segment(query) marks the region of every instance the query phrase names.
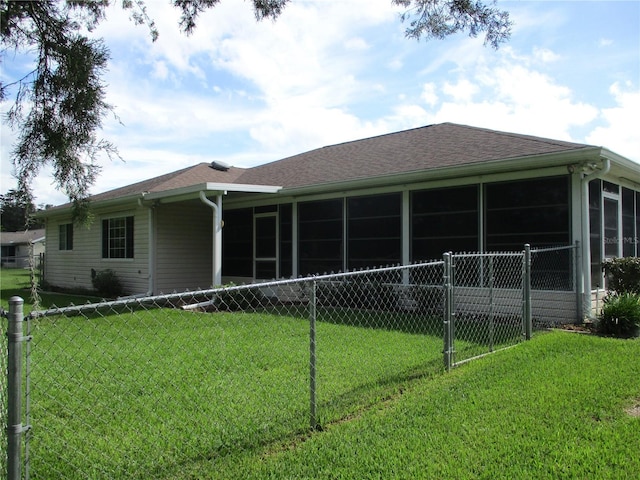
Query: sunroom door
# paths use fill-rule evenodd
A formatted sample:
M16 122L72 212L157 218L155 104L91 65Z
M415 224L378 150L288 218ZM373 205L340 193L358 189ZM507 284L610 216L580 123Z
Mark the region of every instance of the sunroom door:
M604 258L620 257L622 253L621 249L620 212L619 203L618 199L605 196L603 199L604 225L604 233L603 237L604 243Z
M254 278L262 280L274 279L279 277L278 246L278 213L272 213L256 214L254 217Z

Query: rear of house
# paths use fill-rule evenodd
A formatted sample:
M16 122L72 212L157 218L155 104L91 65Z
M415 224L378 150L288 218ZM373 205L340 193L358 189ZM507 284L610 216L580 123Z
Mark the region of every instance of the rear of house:
M326 147L253 168L244 169L205 163L92 197L95 221L90 227L72 225L69 206L57 207L46 212L47 236L55 247L47 255L47 283L70 288L91 286L91 270L114 269L130 294L161 293L208 287L222 283L240 283L441 258L444 252L520 251L526 243L535 248L580 243L582 282L577 287L586 299L605 284L599 265L605 257L637 255L638 209L640 205L640 169L638 165L603 148L452 124L439 124ZM73 237L70 249L59 239Z

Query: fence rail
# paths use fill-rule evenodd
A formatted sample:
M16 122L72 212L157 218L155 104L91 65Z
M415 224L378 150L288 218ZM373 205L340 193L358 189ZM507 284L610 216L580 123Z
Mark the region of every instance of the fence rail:
M532 325L545 325L538 303L567 294L575 307L573 247L499 254L446 254L441 261L141 298L136 298L37 311L24 316L25 334L13 330L23 315L18 311L2 312L5 335L1 365L21 383L1 385L3 444L9 447L0 461L10 480L22 478L171 478L205 462L212 470L230 454L258 448L340 420L394 393L404 382L440 371L530 338ZM538 292L529 288L530 284L544 288Z

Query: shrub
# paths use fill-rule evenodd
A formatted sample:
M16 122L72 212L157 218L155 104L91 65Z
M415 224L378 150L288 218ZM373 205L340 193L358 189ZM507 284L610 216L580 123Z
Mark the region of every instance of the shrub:
M605 260L602 266L608 281L608 289L618 294L627 293L640 294L640 257L625 257L623 258L615 258Z
M623 293L608 296L605 298L603 307L598 324L598 332L605 334L612 334L622 337L628 337L637 336L640 332L640 295L632 293Z
M92 270L92 284L98 294L106 298L114 298L122 295L124 290L121 282L114 271L110 269L99 271Z

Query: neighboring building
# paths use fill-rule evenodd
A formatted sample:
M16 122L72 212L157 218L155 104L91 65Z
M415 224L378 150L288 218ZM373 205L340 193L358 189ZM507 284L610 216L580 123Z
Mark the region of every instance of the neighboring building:
M88 228L72 224L69 204L42 211L50 244L46 259L46 282L63 287L91 287L91 270L114 269L130 293L161 293L206 287L232 281L236 283L441 258L444 251L521 251L525 242L535 247L581 243L584 297L604 283L600 263L605 257L638 255L636 238L640 227L640 165L601 147L445 123L325 147L249 169L205 163L91 197L95 223Z
M36 229L19 232L0 232L1 256L1 264L2 268L28 268L32 254L34 258L34 265L38 266L40 255L44 253L45 249L45 229ZM31 247L33 243L33 252Z

